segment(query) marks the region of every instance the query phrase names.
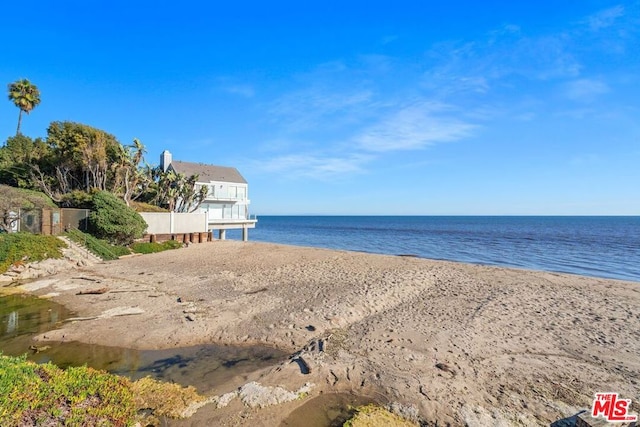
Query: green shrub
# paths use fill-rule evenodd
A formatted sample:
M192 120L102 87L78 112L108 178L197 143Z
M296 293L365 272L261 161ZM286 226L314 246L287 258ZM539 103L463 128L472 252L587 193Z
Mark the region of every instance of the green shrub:
M92 209L93 197L93 193L86 192L81 190L74 190L69 193L67 193L61 196L61 205L65 207L73 208L88 209Z
M158 206L143 202L134 201L130 201L130 205L135 211L140 212L169 212L169 210Z
M157 417L181 418L189 415L191 408L201 406L207 397L199 395L194 387L182 387L176 384L166 383L146 377L133 382L126 378L85 367L71 367L63 370L50 363L40 365L26 360L26 356L18 357L9 357L0 354L0 426L5 427L34 426L71 426L84 427L88 426L121 427L137 425L159 425Z
M35 235L29 233L21 232L19 233L4 233L0 234L0 274L6 272L9 267L14 263L19 262L31 262L38 261L49 258L61 258L63 255L61 249L66 247L65 243L54 236Z
M56 208L55 204L45 194L35 191L11 187L6 185L0 184L0 231L10 231L16 223L17 217L15 213L19 210L29 210L33 209L37 210L41 208ZM0 165L1 170L3 165Z
M184 243L179 242L176 240L169 240L162 243L166 248L167 249L175 249L182 248L183 244Z
M356 407L355 410L355 415L344 423L342 427L373 427L377 426L392 427L418 427L418 423L401 417L380 406L373 404Z
M167 250L176 249L182 247L182 243L178 242L174 240L170 240L162 243L151 243L147 242L141 243L135 243L131 245L131 249L136 253L146 254L160 252Z
M65 235L71 240L86 247L92 253L105 260L113 260L118 258L121 256L130 254L131 252L128 247L123 246L113 245L106 241L97 238L89 234L76 229L66 231Z
M144 220L136 211L129 207L120 199L108 192L100 191L93 196L93 209L89 216L89 231L98 238L105 239L114 244L123 245L128 245L132 243L134 239L141 238L147 228L147 224Z
M0 425L8 427L30 425L101 426L129 426L134 424L136 417L136 409L131 384L128 379L85 367L78 367L62 370L50 363L40 365L27 361L24 357L9 357L0 355L0 408Z

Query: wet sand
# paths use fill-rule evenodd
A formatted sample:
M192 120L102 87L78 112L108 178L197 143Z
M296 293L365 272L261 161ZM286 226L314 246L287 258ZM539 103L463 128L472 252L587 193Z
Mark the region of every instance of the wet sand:
M52 298L77 313L80 319L40 336L40 340L76 340L88 343L144 349L157 349L208 343L267 344L300 356L295 364L288 362L216 388L211 394L231 392L243 381L256 380L262 384L296 390L309 382L315 384L308 397L334 392L350 392L396 406L399 411L439 425L545 425L590 407L595 392L614 391L633 401L635 413L640 402L640 283L401 257L248 242L216 241L164 253L130 257L67 271L27 284L27 291ZM305 403L304 399L265 408L248 408L237 399L220 410L208 404L190 418L175 425L279 425L290 413ZM78 294L104 288L108 291L100 294Z

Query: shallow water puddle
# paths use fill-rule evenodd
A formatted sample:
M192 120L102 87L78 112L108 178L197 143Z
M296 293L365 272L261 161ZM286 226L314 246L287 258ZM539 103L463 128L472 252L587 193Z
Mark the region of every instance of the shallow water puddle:
M299 426L312 427L341 427L350 418L355 414L355 407L372 403L374 403L373 399L348 393L325 393L313 398L295 410L281 423L281 427L295 427Z
M0 295L0 351L6 355L20 355L29 351L29 347L34 344L31 337L55 328L59 323L70 317L72 313L64 307L50 301L22 294L14 294L10 295Z
M216 386L248 374L262 368L274 365L285 359L287 355L280 351L269 347L257 346L238 346L206 345L160 350L141 350L85 344L76 342L48 343L31 341L34 335L53 329L73 314L62 306L49 301L26 295L17 295L0 296L0 351L5 355L17 356L27 353L29 359L39 363L51 362L61 367L77 366L84 365L137 379L146 376L183 385L192 385L204 393Z
M288 355L271 347L206 345L160 350L141 350L85 344L76 342L34 342L31 337L55 328L74 314L62 306L51 301L22 294L0 296L0 352L5 355L15 356L26 354L29 359L39 363L51 362L63 368L84 365L136 379L148 376L165 381L194 386L202 393L210 392L216 386L231 382L244 383L245 377L256 370L275 365L284 360ZM372 403L373 399L346 393L329 393L312 398L290 414L282 423L281 427L294 426L323 427L340 426L353 415L355 406ZM174 420L163 420L164 425L171 425Z

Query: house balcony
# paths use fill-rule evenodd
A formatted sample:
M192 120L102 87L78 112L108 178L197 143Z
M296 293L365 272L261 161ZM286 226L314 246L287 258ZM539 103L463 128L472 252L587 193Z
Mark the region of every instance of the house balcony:
M223 218L208 218L208 228L213 229L226 229L249 228L255 228L256 224L259 221L256 219L235 219L231 218L227 219Z
M203 202L220 203L231 203L233 204L238 203L242 203L249 204L250 200L245 198L231 197L221 197L209 195L207 195Z

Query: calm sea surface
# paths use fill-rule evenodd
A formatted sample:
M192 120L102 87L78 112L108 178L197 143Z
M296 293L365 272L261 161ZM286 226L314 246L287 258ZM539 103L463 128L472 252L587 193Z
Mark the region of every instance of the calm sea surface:
M640 282L640 217L539 217L399 216L260 216L256 228L249 232L250 240L276 243L397 255L414 255L425 258L570 273Z

